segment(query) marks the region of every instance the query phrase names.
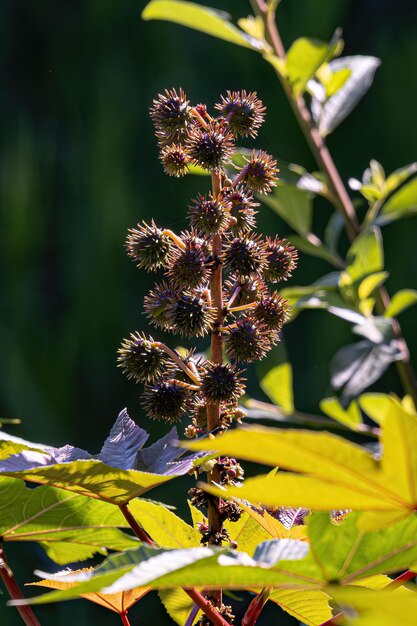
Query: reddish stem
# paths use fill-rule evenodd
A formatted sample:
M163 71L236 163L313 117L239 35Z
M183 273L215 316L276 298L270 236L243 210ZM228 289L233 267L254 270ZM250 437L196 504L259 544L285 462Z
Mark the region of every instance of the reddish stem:
M192 588L184 588L184 590L190 597L194 602L209 618L215 625L220 626L230 626L230 624L225 620L208 600L200 593L196 590Z
M398 587L407 582L411 580L417 576L417 573L411 570L407 570L402 574L397 577L390 582L384 589L389 591L394 590Z
M3 547L0 543L0 574L7 590L10 596L13 600L24 600L26 599L21 590L7 561ZM20 605L16 607L26 626L40 626L40 623L33 612L32 608L28 605Z
M130 622L128 618L128 612L126 611L121 612L123 613L119 613L121 620L124 626L131 626Z
M156 547L155 544L146 532L137 522L131 513L128 507L127 503L118 506L128 523L130 527L136 536L138 538L142 541L147 543L152 547Z
M221 364L223 361L223 345L221 329L224 319L223 294L221 255L222 251L222 238L220 234L215 234L212 238L212 256L214 261L217 265L212 275L210 282L210 292L212 304L217 313L215 322L214 322L211 335L211 361L215 364ZM222 529L222 523L219 515L218 504L218 499L213 498L209 500L208 511L208 520L209 528L211 533L220 533ZM213 432L218 427L220 420L220 403L207 402L207 423L209 432ZM217 196L221 190L221 176L220 172L212 172L212 189L213 195ZM222 590L211 591L210 596L214 604L220 609L222 605ZM212 472L207 474L208 482L220 482L220 473L216 465Z

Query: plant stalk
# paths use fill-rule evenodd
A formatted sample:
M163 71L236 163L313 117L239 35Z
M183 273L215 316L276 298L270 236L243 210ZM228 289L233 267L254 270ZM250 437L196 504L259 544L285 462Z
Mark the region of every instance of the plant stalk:
M388 591L394 590L398 587L407 582L408 582L417 576L417 572L410 570L405 571L405 572L394 579L387 585L384 588L384 590L390 590Z
M315 125L303 97L294 95L286 78L277 72L278 77L306 140L318 165L328 178L330 190L336 209L343 215L346 231L349 239L352 243L361 231L355 209L331 155L323 139ZM393 318L393 329L394 335L398 342L402 357L396 364L398 374L405 392L411 395L415 403L417 403L417 380L410 361L410 353L406 342L402 335L401 329L397 320ZM277 26L274 12L268 10L265 0L251 0L257 13L263 18L265 30L265 37L279 59L285 60L286 52ZM382 315L391 301L384 287L380 287L377 292L376 308L378 313Z
M7 561L2 544L0 542L0 574L6 588L12 600L25 600L25 597L22 592ZM29 605L20 605L15 606L26 626L40 626L40 623L36 617L32 609Z
M122 623L125 626L131 626L130 622L128 618L128 614L127 611L123 611L122 613L119 613Z
M223 361L223 344L221 330L224 319L223 293L221 255L222 249L222 236L218 233L212 236L212 256L216 266L210 281L210 292L212 305L216 310L216 319L213 325L211 336L211 363L220 365ZM221 532L222 527L222 523L220 519L217 498L209 499L208 512L208 523L210 532L215 533ZM207 402L207 421L208 431L212 432L218 427L220 420L220 403ZM212 172L212 189L213 195L217 196L221 190L221 176L220 172ZM220 609L222 605L222 590L211 591L210 596L214 604ZM216 464L211 473L207 474L208 482L220 482L220 473Z

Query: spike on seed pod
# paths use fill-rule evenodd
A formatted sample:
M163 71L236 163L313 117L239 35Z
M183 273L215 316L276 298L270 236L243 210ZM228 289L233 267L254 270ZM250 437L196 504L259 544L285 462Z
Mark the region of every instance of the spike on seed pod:
M188 131L193 122L188 101L182 88L178 94L175 89L165 90L165 94L159 94L157 98L153 100L153 104L150 110L150 115L155 127L157 137L162 146L179 141Z
M270 193L277 183L277 176L278 170L276 160L264 151L253 151L248 159L244 157L247 163L244 167L240 168L241 172L238 177L254 192L265 194Z
M186 151L182 145L173 143L162 147L160 157L165 173L170 176L177 177L183 177L187 172L190 159Z
M225 291L229 300L234 297L232 306L241 306L253 302L258 299L261 295L266 294L267 288L263 280L256 276L243 276L239 277L233 274L225 283ZM233 296L237 291L237 296Z
M149 336L148 338L143 334L136 332L131 334L129 339L124 339L119 349L118 364L129 379L134 379L138 382L147 382L160 375L167 364L167 359L165 353L159 348L155 346L153 338Z
M208 362L202 375L201 380L201 391L206 400L213 403L222 402L231 402L238 399L244 392L241 375L241 370L238 370L233 366L229 364L215 364Z
M252 274L257 274L262 272L266 265L267 254L265 245L260 236L257 236L252 233L229 239L225 255L225 264L228 269L239 276L248 276Z
M266 110L262 103L257 96L256 92L247 92L243 90L238 92L228 91L226 97L221 94L221 103L215 105L215 107L228 122L231 130L235 136L252 137L256 137L258 130L264 121Z
M270 282L276 283L282 280L287 280L292 274L297 265L298 253L296 249L288 242L284 239L280 239L276 237L272 239L268 237L266 240L267 262L267 266L264 272L264 278Z
M162 379L146 386L142 395L142 404L146 412L152 419L164 421L171 423L179 421L183 416L187 410L190 399L190 391L185 387L172 380L166 380Z
M221 194L217 195L209 194L208 197L199 194L197 198L192 201L192 205L189 208L190 223L193 228L204 235L210 236L224 230L227 226L229 221L230 215L229 211L230 207L230 202Z
M165 264L170 250L170 241L156 225L153 219L150 225L145 222L138 224L136 228L129 229L126 244L128 254L136 263L138 268L143 268L149 271L154 271Z
M197 165L208 171L217 171L230 162L232 153L234 148L233 137L225 120L213 120L204 128L197 124L192 127L185 141L185 145L192 161Z

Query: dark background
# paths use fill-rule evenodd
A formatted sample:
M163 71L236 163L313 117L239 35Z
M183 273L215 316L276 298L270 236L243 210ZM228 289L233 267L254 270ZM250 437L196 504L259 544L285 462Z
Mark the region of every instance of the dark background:
M141 303L154 278L136 270L124 253L125 230L143 218L155 217L158 223L180 231L186 224L184 217L188 200L208 186L207 178L170 179L163 175L148 113L152 98L165 87L182 86L191 100L212 105L226 89L256 90L268 108L267 121L256 144L280 158L314 169L314 164L271 67L253 52L165 22L142 22L139 15L145 3L115 0L4 0L0 4L1 139L0 204L0 418L22 418L22 426L9 428L16 435L57 445L70 442L96 453L120 409L127 405L131 415L156 438L166 427L148 422L138 403L139 389L121 375L115 364L118 343L129 331L146 327ZM389 172L416 159L417 5L411 0L284 0L278 12L281 33L287 46L301 34L329 39L337 25L344 27L345 54L371 54L383 59L370 92L328 142L344 179L360 176L372 157L378 159ZM336 349L352 339L347 323L322 313L304 313L286 329L287 348L295 370L296 404L301 410L316 411L319 400L328 393L328 364ZM415 221L416 217L384 228L389 292L416 286ZM83 601L45 607L37 611L43 625L117 624L117 616ZM54 569L40 549L8 544L6 552L21 581L33 580L32 569ZM152 594L132 611L132 624L171 623ZM292 284L307 284L332 268L303 254ZM263 232L286 234L289 228L265 207L258 222ZM211 1L211 5L243 18L250 12L249 3L230 0ZM417 334L413 309L401 316L404 332L412 351ZM183 497L186 479L177 483L179 498L170 487L151 494L172 504ZM294 623L271 606L259 624ZM318 202L314 220L319 233L330 215L331 208ZM0 605L1 626L20 624L17 612L4 606ZM393 368L375 388L401 392ZM251 374L248 387L255 397L263 398Z

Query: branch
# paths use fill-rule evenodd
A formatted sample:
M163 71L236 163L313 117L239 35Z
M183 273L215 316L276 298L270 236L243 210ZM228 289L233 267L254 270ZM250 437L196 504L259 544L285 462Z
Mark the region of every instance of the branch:
M355 209L331 155L322 137L315 126L310 113L302 96L295 96L286 78L277 72L278 77L307 142L319 167L327 176L336 209L340 212L344 219L346 231L349 239L352 243L360 232L360 228ZM410 353L406 342L402 335L401 329L397 320L393 318L393 330L403 356L396 364L398 374L405 392L411 395L415 402L417 402L417 380L410 361ZM266 38L278 58L285 60L286 54L276 22L274 12L269 11L265 0L252 0L256 11L263 18ZM385 287L380 287L377 292L376 307L379 314L383 314L391 302Z
M6 588L12 600L24 600L26 599L21 590L7 561L2 544L0 544L0 574ZM18 605L16 607L26 626L40 626L40 623L33 612L32 608L28 605Z

